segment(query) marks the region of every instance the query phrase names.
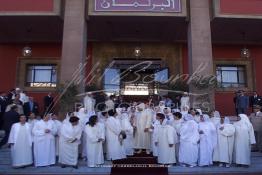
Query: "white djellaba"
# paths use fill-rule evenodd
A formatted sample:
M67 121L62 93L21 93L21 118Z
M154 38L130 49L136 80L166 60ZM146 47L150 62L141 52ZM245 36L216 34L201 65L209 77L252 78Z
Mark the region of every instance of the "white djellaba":
M78 146L79 146L82 133L82 128L78 122L79 119L78 118L73 116L69 120L69 122L64 122L61 127L59 141L59 163L63 164L61 165L66 165L75 166L77 165L78 155Z
M205 114L200 117L199 128L200 137L199 152L199 163L198 161L199 166L208 166L213 164L213 152L215 147L217 143L217 134L215 126L210 120L208 115Z
M174 128L171 126L167 124L167 120L165 119L163 114L163 118L162 122L160 119L160 125L157 130L156 136L156 140L155 142L157 146L158 158L158 163L163 164L172 164L176 163L176 154L175 145L177 142L177 134Z
M235 127L231 124L230 123L230 119L222 117L220 122L217 126L216 131L217 129L217 145L214 150L213 159L214 162L220 162L220 165L218 166L223 166L223 164L226 164L226 167L230 167L231 162L232 164L233 153L234 143Z
M55 136L57 133L57 129L55 125L54 121L50 120L50 116L46 115L43 120L38 121L34 126L32 132L34 136L34 155L35 165L36 167L41 166L48 166L54 164L55 164Z
M248 117L244 114L239 114L240 120L234 123L235 129L236 129L235 134L234 156L234 161L236 164L243 165L250 165L251 161L251 144L255 144L256 143L254 134L254 130L252 125Z
M105 139L105 134L103 133L104 131L100 125L98 123L98 117L95 115L94 115L89 118L89 122L87 124L85 128L86 140L86 146L87 162L87 166L90 167L94 167L100 165L104 163L103 148L103 142Z
M199 152L199 145L198 143L200 138L198 130L198 125L194 120L193 116L190 114L188 114L183 117L185 121L182 125L180 129L180 142L179 157L179 161L182 165L183 166L187 165L191 167L193 167L197 165L198 158Z
M11 131L9 137L8 143L11 144L11 150L12 166L15 167L21 167L25 166L30 165L33 163L32 148L32 143L33 139L31 133L31 128L30 124L26 123L20 123L20 122L12 125ZM24 115L24 120L25 122L26 118Z

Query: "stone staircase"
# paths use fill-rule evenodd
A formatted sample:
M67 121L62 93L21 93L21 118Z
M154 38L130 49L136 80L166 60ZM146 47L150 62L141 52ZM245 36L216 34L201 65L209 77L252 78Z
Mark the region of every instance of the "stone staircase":
M113 161L113 166L111 169L111 175L124 175L122 174L128 175L130 174L135 175L168 175L168 167L166 166L157 164L157 158L152 156L152 154L148 155L144 153L140 153L142 154L136 154L133 156L129 157L126 159Z

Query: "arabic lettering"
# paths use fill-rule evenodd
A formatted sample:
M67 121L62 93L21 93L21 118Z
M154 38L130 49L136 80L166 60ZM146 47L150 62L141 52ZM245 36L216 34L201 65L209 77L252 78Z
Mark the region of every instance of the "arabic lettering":
M96 4L97 10L101 9L108 10L116 10L126 11L130 10L147 11L163 11L168 10L179 11L180 9L180 0L124 0L126 1L120 0L96 0Z

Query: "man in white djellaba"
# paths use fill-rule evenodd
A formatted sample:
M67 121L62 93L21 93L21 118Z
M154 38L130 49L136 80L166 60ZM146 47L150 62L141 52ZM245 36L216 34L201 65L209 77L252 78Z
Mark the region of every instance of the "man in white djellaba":
M28 119L27 123L29 123L31 127L31 132L36 122L40 121L38 119L37 121L35 114L34 113L30 113L29 117L28 115Z
M109 110L108 113L109 117L107 119L105 124L106 126L106 146L107 160L115 160L122 159L126 158L125 149L123 145L123 138L121 135L122 130L121 129L121 124L119 120L119 119L116 118L116 114L115 110Z
M84 109L86 108L80 108L78 112L77 111L76 115L79 119L79 123L83 130L81 141L80 149L81 151L82 158L86 159L86 135L84 131L86 124L89 120L89 118L90 116L95 114L95 112L94 111L90 111L88 112Z
M20 122L18 123L13 124L11 130L9 137L8 143L11 145L11 150L12 166L15 168L24 167L32 164L33 162L32 149L32 143L31 126L26 121L26 116L22 114L19 118Z
M140 150L136 153L141 153L143 148L144 149L145 149L147 154L150 154L151 144L151 136L149 130L151 127L152 121L152 117L153 119L152 113L147 113L149 112L145 111L145 105L146 104L142 103L137 106L138 107L138 111L136 115L135 124L135 141L134 148Z
M94 116L91 116L85 128L85 132L87 137L86 149L87 155L87 166L90 167L94 167L98 165L100 165L104 163L103 149L103 145L102 144L105 140L104 133L101 133L105 130L101 130L101 127L97 124L98 122L98 118L96 115L92 115Z
M200 138L199 151L199 166L208 166L213 164L213 152L215 147L217 143L217 136L216 129L213 123L211 122L210 121L209 116L206 114L200 116L199 129Z
M185 121L182 125L180 129L180 142L179 157L179 161L183 167L187 165L190 167L194 167L197 165L199 150L199 140L200 138L198 129L198 125L191 114L188 114L183 117Z
M179 159L179 155L180 139L180 130L184 121L182 117L182 114L179 112L175 112L174 114L173 112L174 120L172 124L172 127L176 130L177 138L177 142L175 146L176 152L176 159L178 163Z
M235 129L235 136L234 155L234 162L238 165L246 166L248 167L251 163L251 145L256 143L255 139L254 130L252 125L248 117L244 114L239 114L238 119L238 121L234 123Z
M181 103L180 108L182 112L184 109L184 107L188 107L189 109L190 105L190 100L189 96L187 92L184 92L183 95L180 100L180 105Z
M41 166L47 166L55 164L55 136L57 132L57 129L55 125L54 121L50 120L51 116L49 115L45 115L42 120L38 121L34 126L33 130L32 131L34 138L34 157L35 165L36 167Z
M122 108L120 117L121 127L123 131L124 131L126 135L126 139L123 140L123 144L126 152L126 155L131 156L134 154L134 140L133 133L134 129L132 125L131 124L127 111L126 112L125 108Z
M165 118L167 123L165 124L171 125L172 125L172 124L174 120L173 114L171 112L171 108L169 107L165 107L167 108L164 108L163 114L164 112Z
M214 162L219 162L219 166L221 167L225 165L228 169L229 168L231 163L232 163L233 153L234 143L235 127L231 124L229 119L221 115L220 124L218 124L216 129L217 131L217 144L214 150L213 159Z
M78 168L77 164L78 156L78 147L80 143L80 140L82 132L82 128L79 123L79 118L75 116L73 116L69 118L69 122L67 122L63 123L60 130L59 145L59 163L61 163L61 167L64 168L67 166L72 166L72 167L77 169Z
M56 153L56 156L60 155L59 154L59 143L60 131L62 124L62 123L59 119L58 121L58 116L55 114L49 114L51 115L51 119L54 121L57 131L56 135L55 136Z
M157 157L158 155L158 149L156 145L155 146L155 142L157 134L158 126L159 128L160 124L159 120L157 120L157 113L161 113L160 111L160 107L158 106L156 107L155 108L153 118L153 119L150 130L149 130L151 133L151 149L153 153L153 156Z
M163 164L172 164L176 163L175 145L177 141L177 135L175 129L171 126L167 124L167 119L165 119L165 115L161 113L157 113L157 120L159 120L160 124L160 125L157 130L155 143L158 149L158 163Z
M85 113L86 113L90 116L94 114L88 114L91 112L95 111L95 100L92 96L92 93L90 92L88 92L86 96L85 96L83 100L84 104Z
M159 107L160 108L160 112L163 113L164 109L166 106L165 105L165 101L160 101L159 104L158 108Z

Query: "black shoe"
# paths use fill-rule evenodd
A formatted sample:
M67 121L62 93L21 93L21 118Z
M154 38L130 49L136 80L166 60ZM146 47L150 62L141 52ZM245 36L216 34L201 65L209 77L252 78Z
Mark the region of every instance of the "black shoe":
M66 165L61 165L61 168L66 168Z
M74 165L76 166L73 166L74 169L78 169L78 165Z

